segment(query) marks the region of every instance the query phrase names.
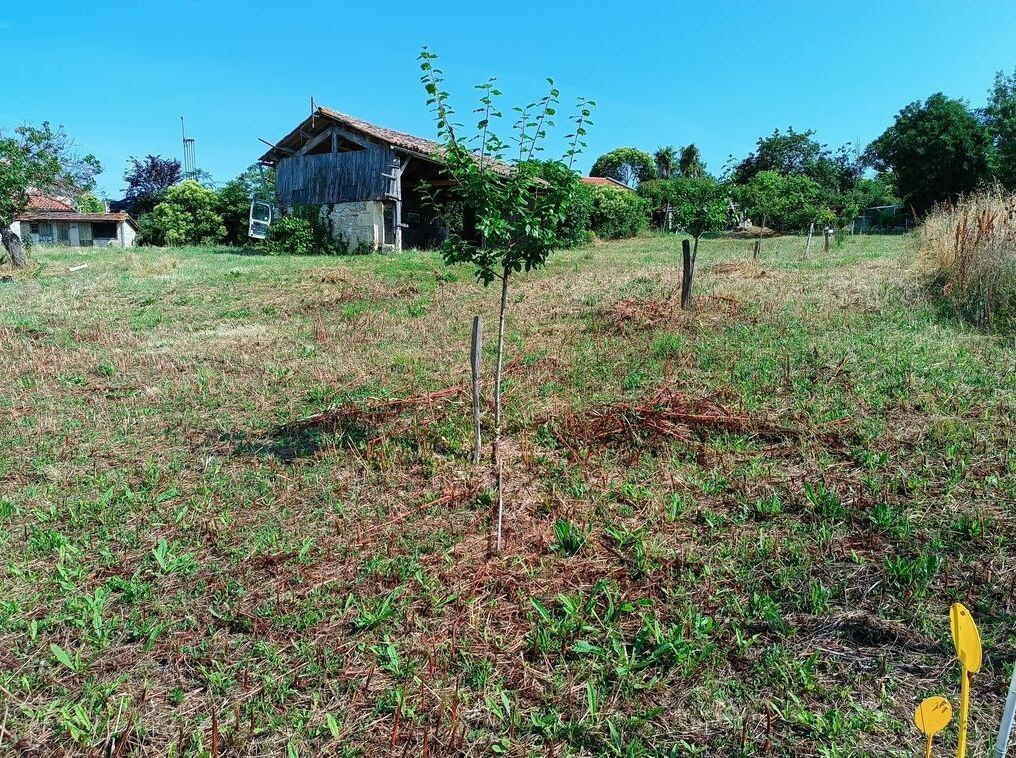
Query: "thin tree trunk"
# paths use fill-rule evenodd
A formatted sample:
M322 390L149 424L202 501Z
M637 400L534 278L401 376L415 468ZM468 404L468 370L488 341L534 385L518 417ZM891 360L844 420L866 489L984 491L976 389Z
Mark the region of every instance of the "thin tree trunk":
M4 229L0 231L0 240L10 255L13 266L17 268L21 268L25 267L26 263L22 242L19 236L9 229Z
M474 423L474 440L473 463L479 464L482 457L482 438L480 392L480 377L482 345L482 318L478 315L473 318L471 348L472 404Z
M502 426L501 384L502 378L505 328L508 302L509 282L510 272L507 268L503 270L497 341L496 362L494 380L494 430L492 452L492 458L495 469L495 475L497 495L497 519L496 552L500 553L502 546L502 533L504 504L503 493L503 469L500 446Z

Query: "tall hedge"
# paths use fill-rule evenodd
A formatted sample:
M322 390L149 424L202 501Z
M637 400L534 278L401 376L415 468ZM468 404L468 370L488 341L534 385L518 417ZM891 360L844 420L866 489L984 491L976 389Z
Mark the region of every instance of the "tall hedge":
M608 239L617 239L635 236L648 227L648 216L646 202L635 192L617 188L596 186L593 192L593 205L591 217L591 228L598 236Z

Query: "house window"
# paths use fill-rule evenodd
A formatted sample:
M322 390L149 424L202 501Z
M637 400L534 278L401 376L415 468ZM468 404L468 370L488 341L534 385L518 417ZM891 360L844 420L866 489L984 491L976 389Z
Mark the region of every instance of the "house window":
M93 246L92 224L87 222L83 222L78 224L79 230L79 245L83 247L88 247Z
M38 224L32 226L37 226L37 232L33 228L33 233L38 233L39 242L44 244L53 242L53 230L51 222L39 222Z
M117 239L117 226L115 222L97 222L92 224L92 234L95 239L101 239L106 240Z
M58 223L56 226L57 238L57 242L61 245L70 246L70 225L67 223Z

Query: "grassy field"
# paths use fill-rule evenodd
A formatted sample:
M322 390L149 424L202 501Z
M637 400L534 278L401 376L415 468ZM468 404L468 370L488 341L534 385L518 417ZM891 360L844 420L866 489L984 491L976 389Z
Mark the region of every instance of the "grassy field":
M922 744L909 718L924 695L958 692L946 610L962 599L979 620L986 647L985 670L974 680L973 756L988 753L1014 656L1014 356L1012 341L968 329L922 297L909 238L858 238L804 260L799 238L767 240L760 263L750 261L750 240L704 240L694 313L677 310L679 239L651 237L556 254L545 270L518 278L511 304L505 407L509 452L505 550L492 555L489 466L469 462L468 339L472 314L482 312L492 333L497 296L430 253L344 258L270 258L222 249L36 250L27 271L0 283L0 457L0 755L156 755L911 756ZM293 423L332 407L327 423Z

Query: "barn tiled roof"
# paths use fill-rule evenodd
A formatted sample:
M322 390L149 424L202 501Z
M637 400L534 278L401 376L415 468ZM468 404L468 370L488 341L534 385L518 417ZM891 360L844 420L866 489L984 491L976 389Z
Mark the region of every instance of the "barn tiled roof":
M365 136L379 143L420 155L437 163L441 163L444 147L438 142L381 126L347 114L325 107L318 107L311 116L306 119L260 159L264 162L274 163L284 157L289 150L297 149L309 139L308 135L318 134L328 127L321 122L333 122L344 128ZM493 169L499 173L506 174L511 170L508 164L493 159L490 164Z
M319 107L318 113L334 120L347 127L365 134L390 145L437 158L441 155L442 147L438 142L380 126L326 107Z

